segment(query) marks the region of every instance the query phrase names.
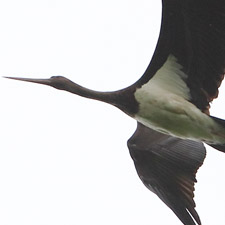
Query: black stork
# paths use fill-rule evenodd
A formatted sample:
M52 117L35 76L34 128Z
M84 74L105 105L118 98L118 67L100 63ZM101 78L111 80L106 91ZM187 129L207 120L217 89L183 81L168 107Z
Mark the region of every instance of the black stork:
M195 209L194 194L194 187L196 172L203 163L206 152L203 142L225 153L225 121L209 115L210 102L218 96L218 89L223 79L225 71L225 0L162 0L162 19L160 35L152 60L141 78L130 86L121 90L112 92L98 92L83 87L62 76L55 76L48 79L38 79L7 77L11 79L32 82L46 85L78 95L108 103L118 108L137 121L137 128L134 134L128 141L128 147L139 177L147 188L153 192L176 214L183 224L188 225L202 224Z

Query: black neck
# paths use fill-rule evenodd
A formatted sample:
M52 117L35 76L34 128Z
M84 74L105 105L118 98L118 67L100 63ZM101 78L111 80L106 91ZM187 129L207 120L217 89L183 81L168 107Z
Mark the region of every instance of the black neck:
M132 116L137 113L138 109L138 104L135 99L134 96L135 89L131 87L126 88L118 91L108 92L102 92L91 90L87 88L81 86L71 81L67 81L69 82L66 82L66 85L61 83L59 86L55 87L55 88L67 91L80 96L83 97L92 99L97 100L111 104L120 109L126 113Z

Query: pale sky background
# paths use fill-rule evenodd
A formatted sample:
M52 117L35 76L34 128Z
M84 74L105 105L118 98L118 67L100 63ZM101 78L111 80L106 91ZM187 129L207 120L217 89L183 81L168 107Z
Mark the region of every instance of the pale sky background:
M1 102L0 119L0 224L7 225L181 225L180 221L158 198L144 187L137 175L126 145L127 139L135 132L136 122L115 108L106 104L86 99L48 87L0 78L0 98ZM116 90L127 86L134 82L142 75L150 60L158 37L161 15L161 1L151 0L38 0L1 0L0 5L0 76L47 78L54 75L62 75L82 85L95 90ZM204 164L197 174L198 182L195 193L198 212L204 225L225 225L225 155L208 147L208 154ZM220 89L220 97L212 106L211 114L225 119L225 87Z

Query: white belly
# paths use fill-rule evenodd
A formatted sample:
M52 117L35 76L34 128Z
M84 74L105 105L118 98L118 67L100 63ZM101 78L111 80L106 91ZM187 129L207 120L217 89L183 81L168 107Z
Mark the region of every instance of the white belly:
M190 98L190 91L185 82L186 76L182 71L180 66L176 61L175 57L169 56L167 60L163 66L148 83L144 84L141 88L137 89L135 93L135 97L139 104L139 111L135 118L138 121L146 126L158 131L182 138L188 138L188 139L205 141L209 143L213 142L217 142L219 143L224 142L224 130L212 119L207 115L201 112L196 106L189 102ZM222 138L219 134L223 133Z
M168 95L166 96L162 96L157 99L148 99L148 102L141 102L140 107L139 113L136 115L135 119L141 123L155 130L182 138L190 138L188 139L207 141L209 142L215 139L214 134L217 129L217 124L209 117L196 108L194 105L186 101L178 101L182 99L170 98L173 97ZM215 132L211 131L215 130Z

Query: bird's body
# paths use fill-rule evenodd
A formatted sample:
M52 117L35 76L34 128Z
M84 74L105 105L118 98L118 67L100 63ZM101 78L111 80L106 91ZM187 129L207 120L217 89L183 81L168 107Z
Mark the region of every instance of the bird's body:
M176 96L167 95L159 97L156 101L155 98L150 98L148 102L142 102L141 108L139 112L135 117L136 120L145 126L163 133L174 136L180 138L194 140L196 141L199 140L209 144L211 143L224 144L225 142L225 130L222 126L218 124L211 118L203 113L198 109L188 102Z
M133 118L137 120L137 128L134 134L128 141L128 147L139 176L145 186L157 195L178 217L186 225L201 224L200 218L195 210L194 191L195 176L198 169L202 164L206 155L205 148L202 141L225 153L225 121L209 115L210 102L218 96L218 89L224 77L225 65L225 5L224 0L162 0L162 24L159 39L152 60L141 78L129 87L113 92L98 92L83 87L71 81L64 77L58 76L47 79L11 78L12 79L25 81L47 85L58 89L67 91L84 97L102 101L115 106Z
M190 91L185 82L187 75L182 70L181 64L180 66L174 56L170 55L163 66L158 70L154 77L141 87L137 89L134 95L139 105L139 110L135 117L137 121L152 129L181 138L187 138L193 140L200 140L209 143L225 144L225 128L218 124L210 117L201 111L194 105L190 102Z

